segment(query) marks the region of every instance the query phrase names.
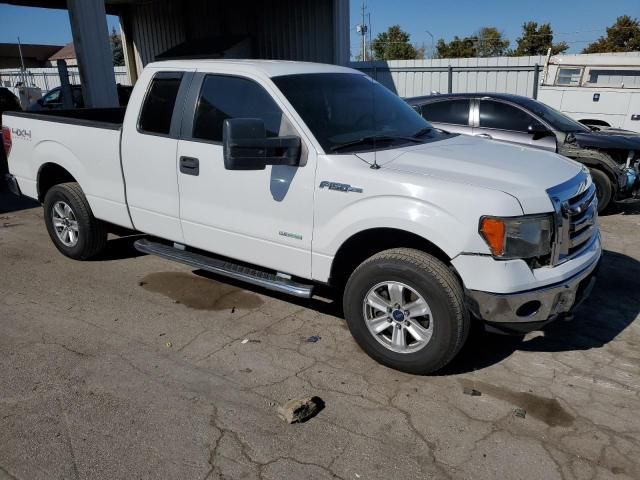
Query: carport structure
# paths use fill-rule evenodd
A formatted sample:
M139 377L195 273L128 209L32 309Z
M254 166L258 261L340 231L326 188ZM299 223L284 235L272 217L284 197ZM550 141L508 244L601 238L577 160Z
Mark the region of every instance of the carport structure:
M118 102L106 17L106 13L119 16L126 64L130 78L134 83L145 64L160 58L192 56L199 57L280 59L346 64L349 60L349 0L236 0L232 2L220 0L0 0L0 3L34 7L68 9L86 105L96 107L116 106Z

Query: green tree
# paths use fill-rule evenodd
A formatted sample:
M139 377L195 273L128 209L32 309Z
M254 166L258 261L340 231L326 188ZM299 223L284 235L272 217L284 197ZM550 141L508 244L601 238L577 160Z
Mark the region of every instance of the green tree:
M616 21L612 26L607 28L607 35L600 38L586 47L582 53L630 52L640 50L640 24L638 20L627 15L617 17Z
M476 56L485 57L504 56L507 52L510 43L509 40L503 37L503 33L494 27L482 27L476 36Z
M114 27L110 35L110 43L112 52L113 62L114 66L125 66L123 48L121 38Z
M493 27L482 27L476 34L462 38L455 36L449 43L443 39L439 39L436 46L436 54L437 58L461 58L501 56L506 54L508 50L509 42L497 28Z
M546 55L550 47L553 55L564 53L570 46L565 42L553 43L553 31L549 23L541 24L539 26L537 22L529 21L522 24L522 35L516 40L517 44L517 48L509 53L513 56L523 56Z
M378 60L399 60L424 58L424 50L418 49L410 43L410 35L402 30L399 25L393 25L385 32L381 32L372 42L371 48L374 58Z

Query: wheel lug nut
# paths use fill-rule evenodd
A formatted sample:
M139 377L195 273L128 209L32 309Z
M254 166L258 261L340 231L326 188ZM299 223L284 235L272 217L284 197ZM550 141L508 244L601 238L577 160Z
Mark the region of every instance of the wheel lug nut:
M404 313L404 314L406 317L410 316L410 312L409 310L405 310Z
M392 318L388 318L387 321L390 323L393 321Z
M410 322L407 320L404 322L405 326L409 327L410 326Z
M401 324L397 324L397 328L400 329L402 328L402 325Z

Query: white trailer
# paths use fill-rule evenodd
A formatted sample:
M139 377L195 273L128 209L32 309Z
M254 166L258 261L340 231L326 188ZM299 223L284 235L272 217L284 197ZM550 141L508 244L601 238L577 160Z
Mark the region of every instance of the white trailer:
M640 51L624 55L611 54L601 55L577 55L549 56L545 64L538 99L577 120L588 125L625 129L640 133Z

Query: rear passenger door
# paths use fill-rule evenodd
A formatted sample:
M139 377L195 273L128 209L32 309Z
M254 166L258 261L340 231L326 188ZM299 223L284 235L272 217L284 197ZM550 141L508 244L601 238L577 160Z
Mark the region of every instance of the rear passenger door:
M556 151L556 138L554 134L544 135L530 133L529 127L547 129L540 122L525 110L505 102L489 99L482 99L477 101L479 110L477 120L477 125L473 129L473 134L477 136L554 151Z
M193 73L185 71L145 71L138 81L148 86L145 92L135 90L131 98L131 105L141 105L140 109L132 108L128 109L125 118L121 148L122 166L124 174L127 200L130 214L135 228L146 233L177 242L184 242L179 214L179 195L177 173L177 147L184 99Z
M454 133L467 134L472 134L472 128L470 125L470 99L459 99L444 99L422 104L420 112L425 119L438 128Z

